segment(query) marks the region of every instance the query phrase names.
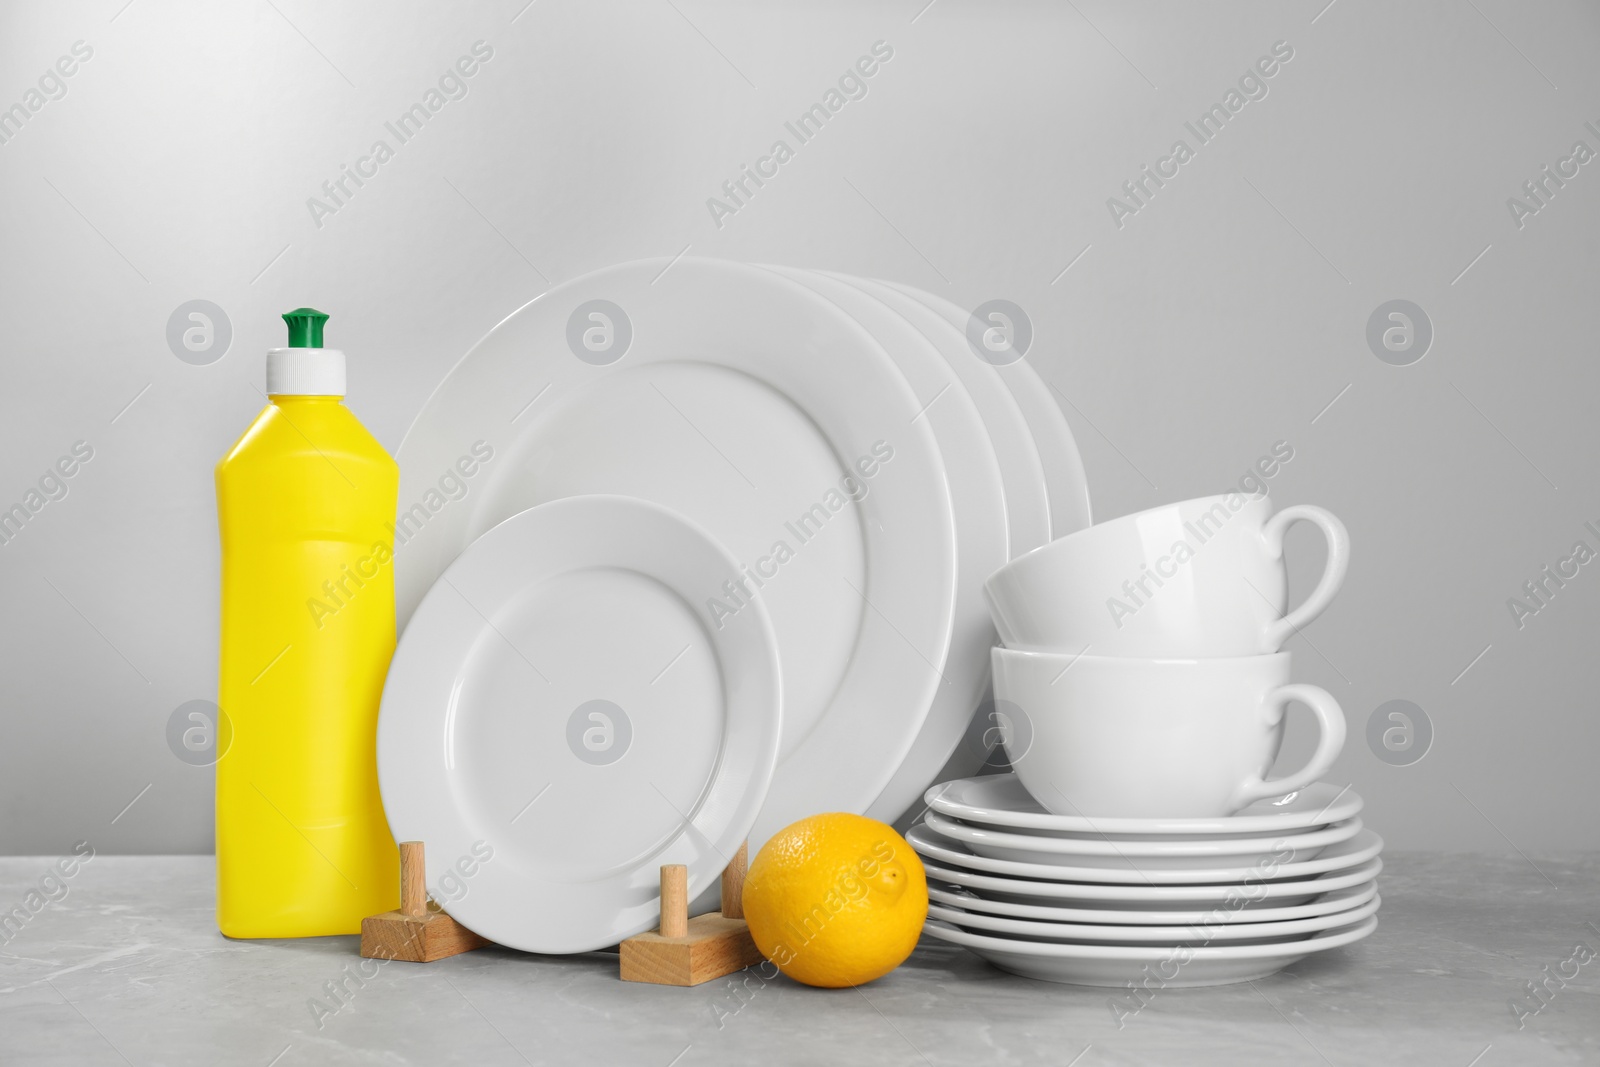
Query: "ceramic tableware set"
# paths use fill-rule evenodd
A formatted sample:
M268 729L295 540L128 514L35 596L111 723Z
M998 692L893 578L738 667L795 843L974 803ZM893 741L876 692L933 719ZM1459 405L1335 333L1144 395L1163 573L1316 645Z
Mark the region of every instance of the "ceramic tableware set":
M1003 969L1044 980L1093 985L1204 985L1258 978L1317 952L1352 943L1374 930L1382 840L1358 818L1363 802L1351 790L1319 781L1342 749L1346 726L1338 703L1323 689L1293 682L1284 641L1326 609L1342 583L1348 560L1348 535L1334 515L1311 505L1274 510L1266 493L1237 492L1160 507L1088 528L1018 557L997 571L984 586L1003 645L993 649L994 713L1012 772L936 785L927 792L928 815L908 836L926 862L932 900L927 933L970 949ZM1304 604L1287 612L1286 529L1301 520L1318 526L1328 542L1325 572ZM1291 704L1309 709L1320 732L1314 753L1299 771L1270 779Z
M395 839L426 842L426 885L455 920L494 942L534 952L574 952L614 945L657 924L661 866L683 864L691 898L709 892L744 840L752 856L774 831L811 814L843 810L892 822L917 804L930 783L976 772L986 753L970 741L974 710L987 698L994 633L982 582L1015 557L1090 525L1084 468L1056 398L1014 346L1017 325L1003 315L981 320L937 297L878 281L682 257L610 267L564 283L511 314L461 360L429 399L403 442L394 557L399 638L378 725L378 768L384 808Z

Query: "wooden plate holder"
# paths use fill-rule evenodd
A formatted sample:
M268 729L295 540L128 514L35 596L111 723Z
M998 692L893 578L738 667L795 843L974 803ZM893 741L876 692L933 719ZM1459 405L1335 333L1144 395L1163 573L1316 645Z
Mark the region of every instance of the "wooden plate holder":
M721 876L721 910L692 918L688 917L687 868L679 863L660 866L661 918L660 929L627 939L620 944L619 967L621 980L685 987L698 985L762 962L743 915L742 893L748 858L748 845L743 843ZM427 898L423 842L400 843L401 901L400 909L363 919L359 954L364 957L427 963L493 944L457 923L437 903Z
M364 918L361 927L360 955L364 957L428 963L492 944L458 923L427 897L423 842L400 842L401 902L399 910Z
M743 842L721 877L721 909L717 912L688 918L687 869L683 864L662 865L660 869L661 919L659 929L627 939L620 945L620 976L623 980L685 987L698 985L757 964L764 959L751 938L742 908L742 893L747 865L748 844Z

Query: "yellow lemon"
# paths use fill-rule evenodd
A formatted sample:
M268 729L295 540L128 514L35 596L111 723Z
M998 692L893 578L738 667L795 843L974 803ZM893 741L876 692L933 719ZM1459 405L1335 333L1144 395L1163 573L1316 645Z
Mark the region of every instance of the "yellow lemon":
M831 812L800 820L773 836L750 863L743 891L744 914L756 945L783 973L802 983L824 987L854 986L877 979L901 964L915 948L928 912L928 898L924 866L905 840L887 824L858 815Z

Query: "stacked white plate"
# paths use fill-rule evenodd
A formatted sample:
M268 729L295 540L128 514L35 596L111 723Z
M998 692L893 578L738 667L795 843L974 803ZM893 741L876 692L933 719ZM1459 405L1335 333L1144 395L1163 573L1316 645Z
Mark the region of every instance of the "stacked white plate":
M1375 930L1382 842L1358 817L1363 801L1351 791L1322 783L1279 799L1258 802L1229 817L1205 819L1092 819L1051 814L1033 800L1013 774L954 780L927 791L928 814L907 836L924 861L930 888L928 935L963 946L1006 971L1046 981L1088 985L1200 986L1258 979L1311 955L1357 942Z
M975 772L988 752L973 713L987 699L993 631L981 583L1008 559L1090 523L1083 465L1055 396L1027 362L977 348L969 314L939 298L888 284L806 271L683 258L624 264L577 278L543 294L501 322L452 369L419 414L400 448L401 486L395 549L399 642L380 720L379 777L395 838L426 841L430 884L460 855L495 850L451 913L482 935L517 947L558 952L608 944L650 926L654 863L686 862L692 892L711 888L732 843L747 835L752 851L788 822L822 811L851 811L895 821L931 783ZM776 700L735 701L734 681L766 680L776 659ZM579 922L566 902L589 895L606 903ZM683 560L648 543L669 536L693 553ZM578 498L611 502L549 510ZM727 760L756 760L730 777Z

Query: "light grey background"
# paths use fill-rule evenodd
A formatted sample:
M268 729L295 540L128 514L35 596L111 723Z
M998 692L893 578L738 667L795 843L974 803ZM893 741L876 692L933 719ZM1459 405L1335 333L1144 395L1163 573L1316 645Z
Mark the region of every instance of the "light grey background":
M350 353L350 405L392 452L437 380L495 322L552 284L623 259L688 253L834 269L913 283L969 306L1001 296L1028 309L1038 334L1031 361L1066 396L1100 518L1218 490L1283 439L1296 454L1272 485L1279 502L1322 503L1348 523L1355 552L1344 594L1293 648L1299 675L1343 701L1352 736L1334 774L1368 798L1367 819L1397 848L1533 850L1600 845L1594 802L1600 564L1587 566L1519 630L1506 601L1581 538L1600 550L1594 410L1600 162L1585 167L1519 230L1506 201L1600 123L1600 12L1577 2L1036 3L752 4L727 2L310 4L304 0L218 4L110 0L0 7L0 108L12 105L79 39L94 55L0 152L0 320L6 333L0 406L0 508L12 505L79 439L95 456L0 555L0 675L7 728L0 749L0 853L56 853L85 837L101 852L208 851L212 776L169 753L163 729L179 703L215 695L218 564L211 467L260 407L264 349L282 341L281 311L308 302L333 312L329 341ZM735 216L716 227L705 204L880 39L895 55L852 102ZM495 53L454 100L319 229L305 204L480 39ZM1114 225L1106 200L1157 158L1279 40L1295 57L1136 215ZM1372 709L1399 697L1423 707L1437 732L1430 754L1410 767L1385 765L1363 740ZM172 309L197 297L223 306L235 331L227 357L208 367L180 363L164 341ZM1395 297L1417 302L1434 323L1433 348L1414 366L1388 366L1367 349L1367 317ZM1296 598L1321 567L1314 535L1302 529L1290 543Z

